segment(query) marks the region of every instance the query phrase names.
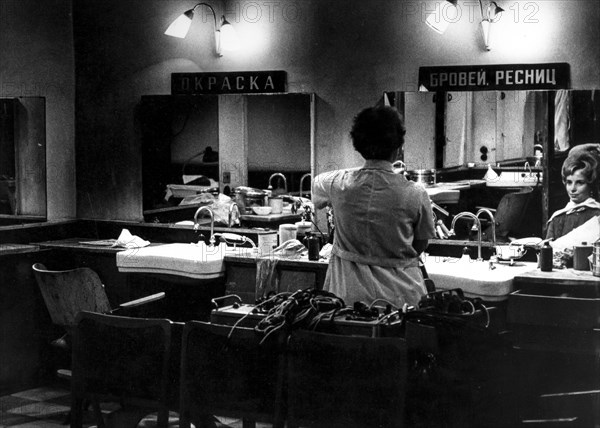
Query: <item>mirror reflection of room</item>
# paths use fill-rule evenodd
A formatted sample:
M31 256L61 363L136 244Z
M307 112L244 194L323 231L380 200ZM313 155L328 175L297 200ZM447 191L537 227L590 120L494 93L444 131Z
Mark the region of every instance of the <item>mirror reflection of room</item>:
M407 131L403 159L407 177L425 177L426 173L434 173L433 180L426 181L428 191L452 216L462 211L478 212L483 208L488 209L495 216L496 229L494 234L487 219L481 220L488 225L483 234L484 239L493 240L492 234L503 240L535 234L542 237L545 221L551 212L566 203L566 196L549 183L560 182L560 165L573 146L600 141L598 115L600 111L597 90L522 91L488 91L421 93L390 92L385 94L385 102L395 106L404 114ZM463 237L469 238L469 231L465 230ZM459 189L452 198L449 192Z
M261 193L261 197L253 201L262 205L268 205L267 195L283 197L283 207L289 212L303 185L305 198L310 199L311 163L312 96L308 94L272 94L248 95L191 96L144 96L139 106L143 153L144 216L147 222L178 222L192 219L189 211L200 206L234 201L240 204L237 193ZM242 214L253 214L250 207L241 205Z
M248 125L248 186L265 189L271 184L275 193L280 194L300 195L300 179L311 171L310 166L311 149L310 140L310 96L305 94L287 94L286 96L270 95L247 97ZM310 182L304 182L304 190L310 189ZM271 176L277 173L282 174L285 178L278 176L270 180Z
M46 217L46 158L45 99L41 97L0 98L0 225L16 223L44 221Z

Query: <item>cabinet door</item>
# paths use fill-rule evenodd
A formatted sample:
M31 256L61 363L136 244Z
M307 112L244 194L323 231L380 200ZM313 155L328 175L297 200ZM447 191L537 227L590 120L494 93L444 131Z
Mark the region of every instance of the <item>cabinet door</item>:
M425 169L430 169L435 168L435 112L436 106L433 93L410 93L408 92L404 94L404 111L406 132L404 150L404 160L408 170Z
M444 151L444 167L462 166L468 163L473 163L483 165L496 163L496 93L492 91L481 91L479 92L447 92L445 126L446 144Z
M233 294L237 295L241 298L243 303L254 304L256 301L256 264L237 264L228 262L226 265L226 274L225 293L226 295Z

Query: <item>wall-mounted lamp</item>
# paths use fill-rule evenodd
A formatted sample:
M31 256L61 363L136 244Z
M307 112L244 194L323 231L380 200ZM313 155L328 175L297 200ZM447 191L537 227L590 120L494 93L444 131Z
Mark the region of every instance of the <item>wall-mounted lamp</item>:
M239 40L236 32L232 25L226 20L224 14L221 18L221 24L219 28L217 25L216 14L212 6L207 3L202 2L197 4L191 9L187 10L171 23L164 34L174 37L185 38L190 28L192 20L194 16L194 11L197 7L204 6L210 10L214 19L215 43L216 55L222 56L221 51L232 51L239 48Z
M486 50L491 50L491 24L496 22L500 19L501 15L504 10L494 1L489 2L484 11L483 0L479 0L480 11L482 20L480 21L484 43ZM449 25L450 21L441 17L441 14L433 13L426 17L426 24L431 28L440 34L444 33ZM458 0L446 0L455 14L458 14L457 7Z
M448 27L449 21L443 18L440 12L439 16L437 13L432 13L427 16L426 20L426 24L435 31L440 34L444 33ZM457 5L457 0L446 0L451 7L453 12L456 13Z
M504 10L494 2L489 2L486 9L484 14L483 4L481 0L479 0L481 14L482 18L481 25L482 33L486 50L491 50L491 24L496 22L500 19L501 15Z

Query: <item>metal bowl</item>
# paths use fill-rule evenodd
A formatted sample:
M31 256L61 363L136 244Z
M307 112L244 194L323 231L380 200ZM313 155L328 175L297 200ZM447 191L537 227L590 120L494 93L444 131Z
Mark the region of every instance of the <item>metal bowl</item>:
M406 177L410 180L421 184L425 186L432 186L436 184L436 169L419 169L417 170L410 170L406 172Z

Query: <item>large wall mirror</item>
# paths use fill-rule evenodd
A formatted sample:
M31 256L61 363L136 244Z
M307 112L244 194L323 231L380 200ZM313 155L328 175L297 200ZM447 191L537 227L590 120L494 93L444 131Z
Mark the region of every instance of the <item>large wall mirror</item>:
M537 147L550 145L555 156L566 152L574 145L600 142L600 90L559 90L555 91L484 91L429 93L419 92L389 92L385 94L387 102L397 107L405 117L407 132L404 159L409 169L465 167L471 163L477 166L522 164L526 161L535 159Z
M572 146L588 143L600 143L600 90L556 90L552 91L485 91L463 92L385 92L383 102L396 107L405 116L406 132L403 159L408 170L423 169L437 169L438 182L460 182L467 179L472 183L485 178L488 165L492 166L497 174L520 174L510 182L485 183L483 188L471 188L465 203L456 209L474 211L477 206L497 207L500 199L508 193L529 191L528 187L533 188L534 209L525 216L534 218L523 233L543 234L545 222L550 214L566 204L567 199L560 173L562 162ZM529 182L520 179L528 170L534 179Z
M156 221L156 213L168 210L174 213L184 197L195 194L207 186L229 195L238 185L267 189L271 175L278 172L284 174L288 194L299 194L301 178L312 171L312 157L314 142L314 94L287 93L283 94L239 95L203 95L199 96L157 95L143 96L138 107L138 115L142 142L143 209L146 221ZM168 221L180 220L175 216L160 216ZM275 186L284 184L278 181ZM306 181L305 190L309 187Z
M45 117L45 97L21 97L17 98L0 98L0 225L40 221L45 220L47 215L46 184L46 140Z

